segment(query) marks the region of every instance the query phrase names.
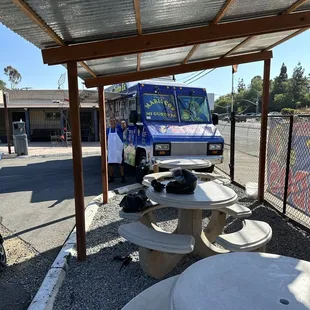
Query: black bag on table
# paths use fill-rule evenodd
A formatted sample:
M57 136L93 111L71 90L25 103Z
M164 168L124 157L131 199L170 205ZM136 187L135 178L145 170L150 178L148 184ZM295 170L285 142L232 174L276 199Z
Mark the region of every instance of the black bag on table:
M139 192L135 193L130 193L125 196L120 203L120 207L122 207L124 212L130 213L134 213L139 212L146 208L146 204L147 198L144 190L140 190Z

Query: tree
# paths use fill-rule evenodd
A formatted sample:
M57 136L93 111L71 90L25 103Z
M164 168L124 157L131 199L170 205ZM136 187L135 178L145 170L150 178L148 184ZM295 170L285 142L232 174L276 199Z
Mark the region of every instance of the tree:
M0 90L5 90L6 88L6 83L4 81L0 80Z
M245 90L246 88L246 86L243 79L242 78L238 80L238 84L237 89L238 93L239 93Z
M280 71L279 79L283 82L287 81L288 79L287 71L287 67L286 67L285 63L283 63L281 68Z
M13 89L22 79L22 78L21 74L18 72L19 71L11 66L6 66L8 67L4 68L4 74L8 76L8 78L11 83L11 89Z
M305 95L307 94L308 90L308 80L306 76L304 74L304 68L302 67L300 61L295 68L294 67L291 83L291 90L293 97L293 99L297 105L297 102L299 106L303 106L305 103Z

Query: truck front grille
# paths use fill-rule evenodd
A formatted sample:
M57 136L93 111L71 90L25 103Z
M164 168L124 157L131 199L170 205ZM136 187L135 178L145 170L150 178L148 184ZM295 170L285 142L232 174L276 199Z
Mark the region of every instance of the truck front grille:
M207 143L189 143L191 142L185 143L175 142L171 142L171 156L175 156L192 155L206 155L207 153Z

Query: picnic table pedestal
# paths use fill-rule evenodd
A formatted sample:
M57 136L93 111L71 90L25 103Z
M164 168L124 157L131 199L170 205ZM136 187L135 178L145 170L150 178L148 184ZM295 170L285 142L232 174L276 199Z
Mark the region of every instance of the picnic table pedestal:
M224 227L226 222L226 214L221 212L220 209L234 204L238 198L236 193L232 189L217 184L213 181L205 183L199 183L194 194L185 195L169 194L164 191L159 193L154 191L151 187L147 190L146 194L149 199L167 207L177 208L179 211L177 233L183 235L190 235L194 237L195 243L193 253L202 257L207 257L218 254L228 253L230 251L217 247L212 244L217 236L222 233ZM161 278L175 267L185 254L174 254L151 250L140 246L139 251L141 268L148 274L156 278ZM204 231L202 225L202 210L213 210L211 221ZM156 229L156 224L152 227Z

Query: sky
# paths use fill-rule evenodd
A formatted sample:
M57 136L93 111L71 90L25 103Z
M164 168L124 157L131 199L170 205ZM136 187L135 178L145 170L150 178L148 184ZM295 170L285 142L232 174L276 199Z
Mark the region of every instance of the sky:
M9 65L17 69L22 76L22 81L18 86L19 88L30 87L33 89L57 89L58 85L58 80L63 73L66 73L66 69L62 65L54 66L50 66L43 64L41 53L39 49L10 30L0 23L0 36L1 40L0 57L0 79L7 82L7 78L4 74L2 69ZM271 61L271 79L279 74L281 65L284 61L288 69L288 74L291 75L294 67L300 62L305 69L306 74L310 73L310 30L305 32L280 45L273 49L273 58ZM209 74L189 85L206 88L208 92L215 93L216 97L231 92L231 67L227 67L216 69ZM236 86L238 79L243 78L246 85L250 83L251 78L257 75L263 75L263 62L257 62L253 63L239 65L237 73L234 76ZM188 73L176 76L176 81L186 81L186 78L192 74ZM62 87L67 90L67 79ZM80 89L84 88L80 79Z

